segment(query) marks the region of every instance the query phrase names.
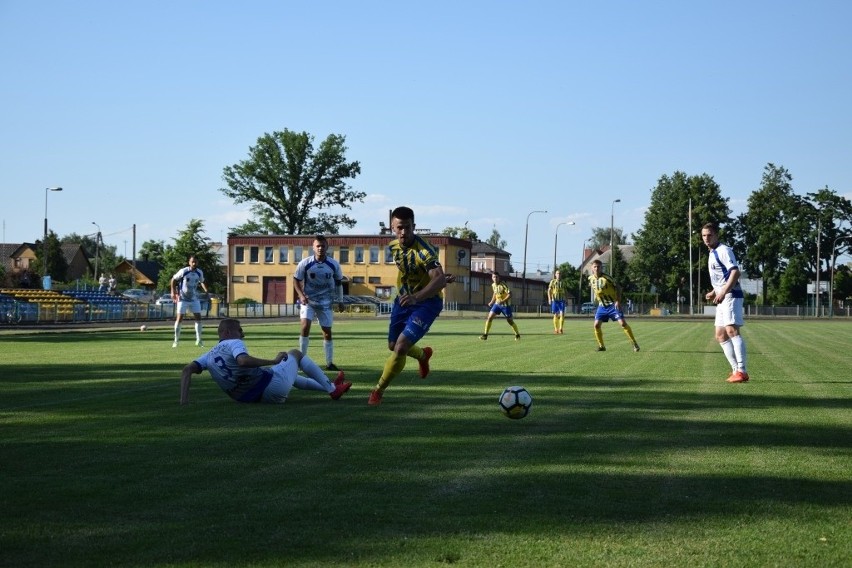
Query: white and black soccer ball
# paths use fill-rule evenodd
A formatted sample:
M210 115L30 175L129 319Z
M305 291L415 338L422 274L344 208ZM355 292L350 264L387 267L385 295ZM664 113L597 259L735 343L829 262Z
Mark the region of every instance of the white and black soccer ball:
M141 332L145 332L147 329L147 325L144 324L140 326L140 330Z
M505 416L512 419L520 419L526 417L530 412L533 400L531 395L527 389L521 386L511 386L504 389L500 396L499 401L500 409Z

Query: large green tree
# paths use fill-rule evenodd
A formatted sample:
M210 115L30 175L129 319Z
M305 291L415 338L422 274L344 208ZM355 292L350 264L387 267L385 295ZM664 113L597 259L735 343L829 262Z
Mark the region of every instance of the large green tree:
M175 239L174 245L165 249L163 257L164 266L159 273L158 282L159 291L165 291L169 289L169 283L173 275L181 268L187 265L189 256L195 256L198 262L198 267L202 269L209 292L222 293L226 290L226 280L225 273L219 262L218 256L211 249L212 240L205 235L202 221L193 218L185 229L181 231Z
M642 228L634 234L634 256L627 268L627 273L638 291L655 291L663 301L674 302L683 282L689 282L691 275L697 283L700 269L706 270L706 262L702 265L699 260L702 247L700 236L700 226L707 222L715 222L724 225L731 221L728 199L722 197L719 186L709 174L689 176L684 172L676 171L671 176L663 175L651 193L651 200ZM690 200L692 218L690 235Z
M460 227L446 227L440 234L456 238L465 239L473 241L479 241L477 233L466 226Z
M238 203L250 203L253 217L246 225L230 229L235 233L257 232L258 228L275 234L304 234L319 233L338 234L340 226L353 227L357 222L345 213L332 213L332 211L350 210L354 202L362 202L367 194L352 189L348 182L361 172L359 161L346 161L345 136L330 134L316 150L313 145L313 136L305 132L298 133L286 129L261 136L255 146L250 147L248 159L224 168L223 179L227 186L219 190Z

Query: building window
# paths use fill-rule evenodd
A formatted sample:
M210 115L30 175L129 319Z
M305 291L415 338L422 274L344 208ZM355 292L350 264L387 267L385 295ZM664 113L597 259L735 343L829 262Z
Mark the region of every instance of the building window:
M232 276L231 281L231 282L236 283L243 283L244 281L244 277L242 276Z
M369 284L380 284L381 282L381 277L377 276L370 276L368 279Z
M247 276L246 278L246 282L249 283L259 283L259 277L256 275L252 276Z
M289 248L286 246L279 246L279 263L289 263Z
M266 246L268 247L264 247L264 262L268 264L270 264L274 262L274 250L272 246Z
M393 264L394 262L393 256L391 248L388 245L385 249L385 263L388 264Z
M375 246L370 246L369 252L370 264L379 264L379 247L374 245Z
M344 264L349 264L350 260L349 259L349 248L347 247L340 247L340 254L339 263Z
M364 284L365 280L364 276L353 276L350 281L354 284Z
M364 262L364 247L362 246L356 246L355 249L355 263L358 264L363 264Z
M329 246L326 251L326 254L328 258L332 258L333 259L335 258L334 253L334 247L331 247Z
M294 258L293 262L296 263L300 262L302 260L304 248L301 246L297 246L295 247L294 248Z
M259 247L250 247L250 252L249 263L253 264L257 264L259 261Z
M388 286L381 286L376 288L376 297L388 301L391 299L392 293L392 287Z
M236 246L234 250L234 262L240 264L245 262L245 251L244 247L240 246Z

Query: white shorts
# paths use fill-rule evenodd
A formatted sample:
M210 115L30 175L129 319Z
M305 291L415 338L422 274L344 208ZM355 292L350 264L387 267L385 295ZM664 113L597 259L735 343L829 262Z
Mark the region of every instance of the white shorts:
M179 300L177 304L176 311L177 314L183 314L190 313L196 314L201 312L201 303L199 299L193 300Z
M740 327L744 325L743 306L744 298L734 298L729 294L723 301L716 306L715 319L715 327L722 327L733 326Z
M317 307L315 308L309 305L302 304L300 307L300 318L312 321L316 318L322 328L331 328L333 323L333 312L331 307Z
M279 363L268 369L273 372L273 377L269 385L265 388L261 401L268 403L276 403L281 404L285 402L289 393L293 387L298 370L298 363L296 358L288 354L287 358Z

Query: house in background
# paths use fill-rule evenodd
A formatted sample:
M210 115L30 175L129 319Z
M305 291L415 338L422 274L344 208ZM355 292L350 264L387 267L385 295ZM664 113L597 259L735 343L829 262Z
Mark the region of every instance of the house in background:
M159 262L151 261L142 261L138 260L134 263L129 260L124 260L114 268L115 274L129 274L130 278L131 286L153 291L157 289L159 274L163 267Z
M7 275L9 285L20 285L25 287L38 286L37 278L33 271L37 257L36 245L32 243L23 243L19 244L6 244L0 245L0 256ZM92 265L83 247L79 244L65 243L60 246L68 268L64 280L70 282L88 277L92 272ZM29 282L23 282L22 279L29 279Z

